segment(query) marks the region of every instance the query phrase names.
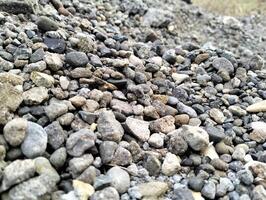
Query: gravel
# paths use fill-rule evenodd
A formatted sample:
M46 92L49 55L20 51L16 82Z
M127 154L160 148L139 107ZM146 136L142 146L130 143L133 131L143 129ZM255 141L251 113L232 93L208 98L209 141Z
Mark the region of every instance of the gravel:
M177 199L265 199L265 150L266 144L265 119L266 75L265 71L266 47L264 32L266 31L265 16L259 14L242 17L223 16L211 13L179 0L159 1L136 0L84 1L78 0L74 1L44 0L39 1L29 0L0 0L0 133L0 190L2 199L61 199L67 200L90 199L94 200L109 199L164 199L168 200Z

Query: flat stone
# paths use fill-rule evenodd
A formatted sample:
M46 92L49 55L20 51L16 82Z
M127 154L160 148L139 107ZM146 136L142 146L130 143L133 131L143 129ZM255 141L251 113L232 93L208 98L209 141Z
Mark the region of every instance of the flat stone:
M258 102L251 105L246 108L247 111L253 113L261 112L265 112L266 110L266 100L265 100Z
M194 118L197 117L197 114L195 110L191 107L190 107L179 101L177 104L177 109L179 112L180 113L189 115L189 116Z
M224 70L226 71L230 74L232 74L234 71L234 67L230 61L225 58L221 57L222 58L218 58L214 59L213 63L212 64L214 68L220 71L220 70Z
M165 194L165 193L168 189L168 187L167 183L163 182L155 181L150 181L152 182L144 183L140 184L133 188L134 191L140 194L140 198L142 198L157 199L159 197L160 197Z
M54 78L51 76L44 73L39 72L35 71L32 72L30 77L32 81L33 81L35 85L40 86L42 86L48 88L52 87L54 83Z
M48 139L47 134L43 128L39 125L35 123L31 122L28 122L26 132L26 136L21 146L21 149L24 155L29 158L35 158L35 157L43 155L46 149Z
M41 103L49 98L48 91L46 88L41 86L42 87L34 87L28 90L23 93L23 99L25 104L28 105L37 105L41 104Z
M0 83L8 83L14 86L19 85L23 85L24 80L21 76L11 73L7 72L3 72L1 73L0 74Z
M218 109L216 108L212 108L209 112L210 117L214 119L214 121L218 123L219 124L223 124L226 118L225 117L222 112Z
M66 63L73 67L81 67L86 65L89 61L89 60L86 54L82 52L71 52L66 54L65 59Z
M82 129L79 131L71 134L67 140L66 145L67 153L73 156L80 156L87 150L91 148L95 145L96 136L91 130L87 129Z
M173 72L172 77L174 80L176 84L180 84L186 80L189 79L189 75L185 74L182 74L174 73Z
M97 123L98 124L97 128L102 137L103 140L109 140L117 142L119 142L124 134L124 130L120 123L115 119L115 116L112 111L105 111L101 113L100 112L99 117Z
M148 140L150 136L149 124L150 123L142 120L136 119L129 117L126 120L125 125L127 129L128 129L130 133L137 137L140 141L144 142Z
M56 38L45 37L44 39L44 43L48 48L49 51L55 53L61 54L65 52L66 47L66 43L64 39Z

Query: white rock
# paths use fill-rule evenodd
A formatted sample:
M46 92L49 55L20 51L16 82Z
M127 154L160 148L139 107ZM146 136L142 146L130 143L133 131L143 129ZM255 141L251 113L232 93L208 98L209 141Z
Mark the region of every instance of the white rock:
M247 111L250 112L256 112L254 113L261 112L265 112L266 110L266 100L265 100L258 102L251 105L246 108Z
M185 74L182 74L174 73L173 72L172 77L174 80L176 84L180 84L181 83L189 78L189 75Z
M170 153L167 153L163 162L162 167L162 173L166 175L167 176L171 176L178 172L181 168L180 164L181 160L179 157L174 154Z

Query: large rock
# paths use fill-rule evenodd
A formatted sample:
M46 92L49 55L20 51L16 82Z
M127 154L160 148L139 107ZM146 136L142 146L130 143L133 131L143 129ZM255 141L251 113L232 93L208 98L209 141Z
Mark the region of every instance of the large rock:
M4 128L4 136L7 142L12 146L16 146L20 145L23 141L26 135L27 124L27 120L22 118L15 118L7 123Z
M266 138L266 123L264 122L252 122L251 124L251 128L254 130L250 133L249 137L250 139L255 141L259 143L261 143L265 142Z
M171 153L167 153L163 162L162 167L162 173L166 175L167 176L171 176L178 172L181 168L180 164L181 160L181 159L174 154Z
M128 173L124 170L117 166L112 168L107 172L108 177L111 179L111 186L112 186L121 194L125 193L128 189L130 185L130 178Z
M6 108L11 111L16 111L16 110L19 106L23 100L22 96L22 92L15 87L14 87L9 83L0 83L0 109L2 108Z
M4 72L0 73L0 82L3 83L9 83L14 86L19 85L23 85L24 80L21 76L11 73L7 72Z
M71 52L66 54L65 59L66 63L70 65L72 67L82 67L86 65L89 61L88 57L87 56L84 52L79 52L75 51L77 52Z
M53 191L54 191L56 184L59 182L60 178L58 174L55 169L54 169L46 158L42 157L37 157L39 158L34 159L35 165L35 169L37 173L39 176L30 179L19 184L15 186L10 189L7 195L10 200L26 199L30 199L35 200L41 199L49 194Z
M51 121L52 121L58 117L66 113L67 113L68 109L68 106L66 104L59 102L61 103L57 102L51 102L50 105L46 106L45 108L45 112L46 114L50 120Z
M34 176L35 172L35 168L34 161L29 159L25 159L27 160L18 160L14 161L11 163L6 167L5 168L3 172L2 183L0 188L0 192L7 190L9 188L14 185L22 182L25 181Z
M129 132L139 139L140 141L144 142L148 140L150 136L149 124L150 123L142 120L136 119L129 117L126 120L125 125Z
M265 112L266 110L266 100L262 100L264 101L257 102L247 107L246 110L249 112L255 113L260 112Z
M43 155L46 149L48 139L47 134L43 128L39 125L33 122L28 122L27 128L26 131L26 136L21 146L21 149L24 155L29 158L35 158L35 157Z
M87 129L82 129L77 132L71 134L67 140L66 145L67 153L73 156L81 156L85 151L89 149L95 145L96 136L91 130Z
M23 99L25 104L28 105L36 105L40 104L47 99L48 99L49 95L48 94L48 90L44 87L34 87L28 90L23 93Z
M57 149L64 143L66 136L63 129L59 123L58 121L54 121L54 122L45 127L45 130L48 136L48 142L51 146L53 149Z
M103 112L99 114L99 117L97 123L98 124L97 128L102 137L103 140L109 140L117 142L119 142L124 134L124 130L121 125L115 118L115 116L112 111L103 111Z
M0 0L0 11L6 12L14 14L21 14L19 13L25 14L32 13L36 13L39 11L39 7L38 0Z
M209 143L209 136L207 132L203 129L199 127L187 125L184 125L182 128L181 134L190 147L191 148L196 151L202 151L206 149L208 147Z

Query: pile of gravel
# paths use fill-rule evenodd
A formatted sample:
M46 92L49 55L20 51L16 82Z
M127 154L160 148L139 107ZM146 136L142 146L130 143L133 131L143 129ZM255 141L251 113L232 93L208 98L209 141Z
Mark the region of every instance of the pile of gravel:
M134 200L138 199L153 200L160 199L173 200L230 199L235 200L266 199L266 114L266 70L263 57L255 52L263 51L258 43L256 50L247 55L240 51L232 48L233 53L208 45L201 46L194 42L195 36L186 28L179 33L187 33L183 42L179 43L175 32L182 15L197 23L191 14L201 16L198 8L173 0L166 1L136 0L138 1L118 0L106 1L68 0L62 1L65 8L72 14L67 16L60 15L48 0L40 0L38 5L35 0L0 0L1 9L12 8L9 13L7 9L0 13L0 187L1 199L6 200L106 200ZM232 26L238 19L231 18L230 25L220 28L229 44L237 41L230 34L243 39L246 33L242 28ZM210 41L222 41L209 33L218 29L218 27L208 28L208 37ZM248 48L249 40L243 45ZM212 20L218 23L219 17Z

